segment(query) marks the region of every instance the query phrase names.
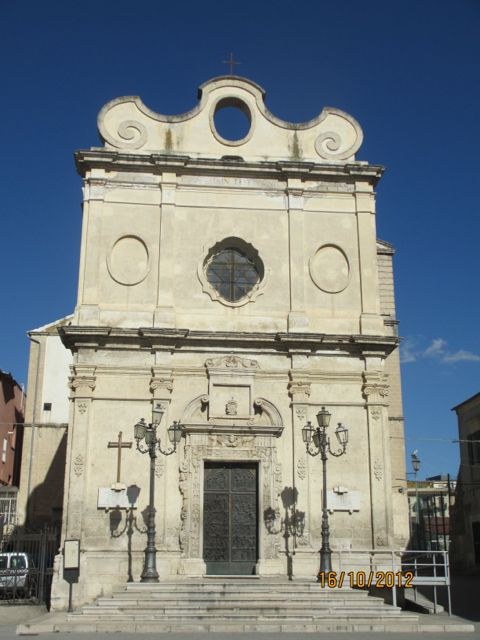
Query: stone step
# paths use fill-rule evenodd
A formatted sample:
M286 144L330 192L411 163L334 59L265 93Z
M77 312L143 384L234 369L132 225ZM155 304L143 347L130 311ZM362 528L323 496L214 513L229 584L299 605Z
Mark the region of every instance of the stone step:
M101 597L96 601L98 605L113 606L149 606L156 607L160 602L176 603L183 604L187 602L196 603L210 602L217 603L252 603L252 598L243 594L227 594L229 595L215 594L210 596L207 594L192 594L187 597L180 598L175 594L166 594L161 597L153 597L146 599L134 597L130 594L120 594L110 597ZM356 597L350 594L336 594L326 594L322 597L307 596L306 597L293 594L288 597L288 602L316 606L321 606L327 604L339 604L358 603L363 606L367 599L363 597ZM284 604L286 599L276 594L268 594L261 597L261 601L271 603L277 602ZM383 603L379 598L374 600L380 607Z
M160 612L124 612L120 611L110 612L85 612L79 615L70 614L68 620L88 619L129 620L133 621L144 620L159 620L163 621L167 618L170 622L186 620L199 620L220 619L226 621L240 619L248 620L271 619L280 621L292 619L301 620L322 620L338 618L338 610L325 610L316 615L304 610L294 611L288 610L284 611L264 609L260 608L254 611L224 611L219 619L218 611L197 611L167 610ZM394 619L405 616L401 611L394 613L390 612L366 611L347 609L342 611L342 615L346 618L353 618L375 620ZM416 621L419 617L412 616Z
M163 601L156 603L143 603L121 602L112 599L112 602L103 602L92 605L86 605L83 610L108 611L112 611L119 608L123 611L134 611L137 609L143 609L146 611L159 611L165 609L192 609L196 610L211 609L223 610L232 609L253 609L266 608L276 609L284 607L307 611L327 611L333 608L338 607L354 609L367 609L371 611L383 610L383 603L379 602L346 602L343 600L335 600L327 602L315 603L293 602L291 601L286 604L280 600L256 602L249 602L242 600L233 600L230 602L217 602L208 600L204 600L185 602L173 602Z
M94 605L110 608L115 607L128 607L135 608L142 607L157 608L163 606L197 607L209 605L228 607L236 606L247 607L263 604L270 606L291 606L304 608L336 606L354 606L363 607L368 606L384 608L385 604L381 598L359 598L345 598L341 596L320 598L293 598L285 599L277 597L272 597L253 600L252 599L232 596L228 598L218 597L211 598L205 597L179 598L170 597L140 600L135 598L108 598L104 597L97 600Z
M304 618L338 616L338 607L318 610L314 616L309 609L296 609L289 607L261 607L237 609L228 609L208 608L196 610L192 609L174 609L166 608L155 611L129 609L125 610L119 609L110 610L102 609L84 609L82 613L71 615L75 617L83 616L108 618L119 617L137 619L141 617L154 618L209 617L215 616L224 619L241 616L250 618L273 617L300 617ZM375 618L388 616L394 617L402 614L401 610L387 611L376 609L368 609L346 607L341 609L342 613L346 616L354 615L375 617Z
M243 593L255 596L273 593L281 594L285 596L293 594L312 595L330 593L334 592L351 593L367 593L360 590L352 589L345 587L333 589L322 588L315 584L313 587L290 588L286 587L281 588L274 586L270 588L265 587L261 588L242 588L232 585L223 586L223 585L214 586L208 585L189 587L150 585L141 589L138 588L128 587L125 593L134 594L152 594L177 593L181 594L194 593Z
M327 620L305 621L294 620L269 621L239 619L233 622L219 620L213 621L190 622L182 621L106 621L102 620L90 621L54 621L26 623L17 627L17 635L28 635L42 633L87 632L164 633L200 633L221 632L225 633L244 632L268 632L273 633L292 632L376 632L380 633L401 632L407 633L428 631L437 633L446 631L459 632L470 632L474 630L473 625L463 624L450 625L446 624L431 625L429 629L418 624L418 618L409 617L402 620L364 620L356 618L347 619L338 616Z
M17 633L66 632L88 631L95 632L110 631L171 633L180 632L330 632L339 631L392 632L416 632L424 630L417 615L386 604L381 598L370 597L367 592L346 587L339 589L323 589L315 582L300 581L201 580L169 581L154 584L130 583L110 597L100 597L97 601L61 618L52 618L49 624L38 621L36 626L22 625Z

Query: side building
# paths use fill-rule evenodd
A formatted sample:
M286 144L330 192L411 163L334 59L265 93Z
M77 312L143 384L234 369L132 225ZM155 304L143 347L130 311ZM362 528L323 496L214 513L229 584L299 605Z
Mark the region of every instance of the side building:
M72 354L63 346L57 330L71 321L71 315L60 320L30 331L28 335L31 341L28 374L28 398L26 403L23 445L23 460L18 497L18 524L29 530L37 530L46 525L60 528L62 519L68 420L69 422L69 393L68 384Z
M451 409L457 414L460 448L460 466L457 480L455 509L452 521L452 543L451 558L454 569L459 573L480 573L480 392Z
M10 373L0 370L0 535L15 526L17 521L17 494L20 476L23 430L25 395L23 387L13 377Z

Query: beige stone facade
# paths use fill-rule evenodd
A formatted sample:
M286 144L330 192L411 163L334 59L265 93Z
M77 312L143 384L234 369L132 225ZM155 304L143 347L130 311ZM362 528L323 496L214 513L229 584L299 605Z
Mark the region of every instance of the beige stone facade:
M322 480L320 459L307 456L300 429L325 405L332 414L332 426L340 421L350 429L346 456L329 460L327 485L333 549L385 549L402 547L408 539L407 495L398 491L405 483L403 428L392 269L392 247L376 238L374 191L383 168L354 159L363 135L353 117L328 107L315 120L297 125L282 121L266 110L262 88L244 78L222 77L203 84L197 108L176 117L153 113L136 96L114 100L101 110L98 125L105 146L76 153L77 168L84 180L84 206L78 298L73 321L59 329L64 344L73 354L62 539L81 539L81 578L74 590L76 602L86 602L126 581L130 559L135 581L141 572L145 542L142 514L148 503L148 461L135 448L132 428L141 416L150 422L153 403L160 403L165 412L159 431L166 445L166 428L176 419L185 427L177 453L156 459L157 566L161 576L204 574L204 467L213 461L254 463L258 472L257 556L254 569L258 575L286 574L287 562L282 525L284 496L290 491L303 524L290 541L295 575L312 576L317 572L320 541ZM108 447L121 433L133 446L122 450L121 484L140 488L132 533L127 535L126 511L99 509L99 489L107 491L117 480L117 450ZM246 257L258 277L239 295L228 296L212 279L211 265L226 248ZM218 134L215 117L222 108L239 108L249 118L249 132L239 140L227 140ZM65 607L67 586L62 578L60 554L53 589L52 606Z

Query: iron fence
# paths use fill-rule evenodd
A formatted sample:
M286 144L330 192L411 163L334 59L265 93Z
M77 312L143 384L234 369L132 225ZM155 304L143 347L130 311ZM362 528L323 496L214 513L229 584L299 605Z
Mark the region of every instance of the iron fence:
M391 590L393 605L397 606L397 589L412 589L416 601L416 587L423 586L434 587L434 612L437 613L437 587L443 587L447 588L448 612L451 616L451 585L449 559L448 552L444 551L404 550L373 550L365 549L359 550L351 549L334 551L333 556L337 560L338 571L334 574L344 577L343 584L364 588L377 587L383 589ZM337 578L335 586L340 586Z
M46 527L42 530L34 532L28 531L18 528L8 533L0 534L0 599L5 600L12 604L35 604L44 603L49 606L54 559L59 547L59 530Z

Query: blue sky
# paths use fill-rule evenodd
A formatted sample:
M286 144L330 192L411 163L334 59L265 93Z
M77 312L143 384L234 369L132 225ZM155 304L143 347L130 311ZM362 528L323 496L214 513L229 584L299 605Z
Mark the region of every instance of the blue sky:
M195 106L197 85L228 70L222 62L232 50L241 64L235 71L261 84L267 91L267 105L275 115L294 122L311 119L326 105L346 110L360 122L366 138L357 158L387 166L387 171L378 188L378 235L396 246L395 266L398 314L403 342L403 384L408 453L417 448L423 465L419 477L448 472L456 476L458 465L456 422L450 408L480 390L479 254L478 153L480 135L480 3L476 0L371 0L230 2L173 2L141 0L23 1L0 2L0 62L3 96L0 102L2 153L2 231L0 239L3 273L2 343L0 347L0 367L25 383L28 353L27 331L70 313L75 305L81 218L81 182L74 169L73 151L97 145L96 115L105 102L122 95L140 95L149 108L162 113L180 113Z

